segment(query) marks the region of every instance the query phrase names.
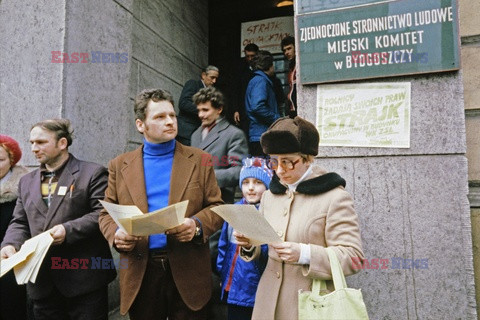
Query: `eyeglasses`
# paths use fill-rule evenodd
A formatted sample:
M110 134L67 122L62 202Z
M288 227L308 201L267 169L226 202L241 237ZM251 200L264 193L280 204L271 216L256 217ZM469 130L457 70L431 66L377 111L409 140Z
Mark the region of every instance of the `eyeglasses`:
M279 162L277 158L271 158L267 160L267 167L273 170L277 170L279 165L285 170L292 170L296 167L294 166L302 159L301 157L294 161L283 159Z

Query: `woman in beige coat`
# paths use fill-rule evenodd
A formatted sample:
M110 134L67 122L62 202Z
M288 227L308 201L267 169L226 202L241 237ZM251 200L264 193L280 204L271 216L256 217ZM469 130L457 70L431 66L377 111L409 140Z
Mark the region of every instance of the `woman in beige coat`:
M298 318L298 289L310 291L313 278L327 280L328 289L333 290L329 260L325 248L330 247L335 251L346 276L358 271L352 268L352 258L363 258L360 234L357 217L353 207L353 200L349 193L344 190L345 180L335 173L329 173L312 163L318 152L319 137L316 128L309 122L299 117L293 119L286 117L276 121L261 137L261 144L265 153L271 156L270 165L276 174L272 180L269 191L265 192L262 198L260 210L284 242L269 246L269 256L268 263L259 283L252 319L262 319L289 320ZM237 240L242 247L241 256L246 261L255 260L260 252L259 248L250 245L249 239L236 232Z

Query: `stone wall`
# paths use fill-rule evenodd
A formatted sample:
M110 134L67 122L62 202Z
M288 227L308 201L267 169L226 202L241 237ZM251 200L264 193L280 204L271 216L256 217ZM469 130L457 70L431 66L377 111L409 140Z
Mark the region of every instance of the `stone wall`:
M0 76L0 132L13 136L21 145L24 155L21 163L25 165L36 165L36 161L29 151L30 147L28 141L31 124L46 118L61 117L63 109L63 76L64 64L51 64L51 51L58 50L63 50L65 41L65 29L66 17L64 0L42 1L42 2L3 0L0 6Z
M360 222L366 259L389 259L389 269L366 269L347 279L350 286L362 289L371 319L476 319L470 212L468 200L468 168L466 156L466 143L462 72L466 72L464 67L461 71L368 80L359 82L411 82L411 104L410 149L321 147L316 162L327 169L341 174L347 181L347 190L353 194ZM298 94L299 114L315 123L317 86L300 85ZM413 259L428 259L428 269L392 269L392 258Z
M476 0L460 0L460 18L461 52L463 75L466 125L466 134L469 184L469 196L471 208L471 218L476 290L477 314L480 314L480 202L480 104L480 23L480 2Z
M196 1L195 5L191 5L185 0L169 0L165 1L155 0L134 1L132 13L134 17L132 39L132 71L130 75L130 84L128 94L132 108L135 95L144 88L161 88L169 90L173 95L176 108L184 83L190 79L200 79L201 69L207 66L208 62L208 0ZM129 148L135 148L141 140L141 136L137 132L132 119L129 123ZM133 119L133 109L129 118Z
M208 0L195 1L195 6L186 0L113 0L109 1L55 0L50 1L2 0L0 8L0 132L12 136L19 141L24 154L21 164L34 168L38 165L31 153L28 140L31 125L43 119L61 117L70 119L75 132L75 138L70 151L81 159L107 165L109 160L126 151L137 147L141 139L134 126L133 100L137 92L145 88L163 88L171 91L177 104L184 83L189 79L200 77L201 69L208 64ZM110 309L119 308L118 280L110 285ZM52 63L60 58L51 51L67 53L70 60L76 52L80 58L76 63ZM82 59L81 53L89 53L88 59Z
M21 1L3 0L0 7L0 46L1 50L0 71L4 76L0 81L0 132L10 134L19 141L24 152L22 164L30 166L38 165L29 151L28 137L31 124L47 118L62 117L71 119L76 137L70 151L83 159L105 164L117 155L138 145L141 139L134 126L133 100L137 92L145 88L159 87L169 90L177 103L184 83L189 79L200 77L201 69L208 64L208 0L197 1L193 7L185 0L157 0L79 1ZM73 53L89 53L89 58L83 64L81 59L76 63L52 63L52 50L67 53L71 59ZM108 54L124 55L123 61L112 61Z

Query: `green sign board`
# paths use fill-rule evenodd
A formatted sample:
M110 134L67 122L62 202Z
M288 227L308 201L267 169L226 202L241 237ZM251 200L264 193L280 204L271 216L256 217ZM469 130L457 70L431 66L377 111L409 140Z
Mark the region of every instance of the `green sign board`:
M334 82L360 79L385 77L421 73L426 73L455 70L459 69L459 46L457 7L456 0L400 0L335 10L299 15L298 20L297 40L299 44L300 66L300 76L302 84Z
M352 6L356 6L366 4L385 1L383 0L296 0L297 6L296 11L300 14L304 13L320 11L333 9L340 8L344 8Z

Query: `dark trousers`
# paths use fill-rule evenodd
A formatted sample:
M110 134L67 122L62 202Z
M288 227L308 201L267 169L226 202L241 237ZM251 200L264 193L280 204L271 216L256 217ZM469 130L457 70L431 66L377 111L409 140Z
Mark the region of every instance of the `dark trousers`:
M104 288L83 295L72 297L65 297L55 288L49 296L43 299L33 300L33 308L35 320L67 319L84 320L108 320L108 290L106 285Z
M23 320L27 319L27 308L26 285L18 285L15 278L13 270L11 270L0 279L0 320Z
M252 317L253 311L253 307L246 307L230 304L228 304L228 320L250 320Z
M130 320L163 320L168 318L168 320L197 320L202 320L207 319L207 308L205 307L198 311L191 310L183 301L175 285L166 256L162 257L160 256L154 257L150 256L148 262L144 277L138 294L129 311Z

